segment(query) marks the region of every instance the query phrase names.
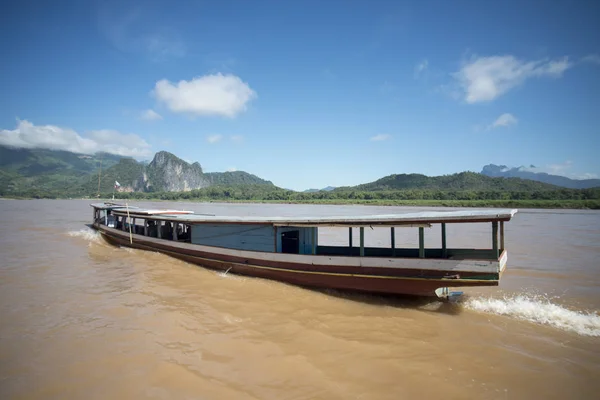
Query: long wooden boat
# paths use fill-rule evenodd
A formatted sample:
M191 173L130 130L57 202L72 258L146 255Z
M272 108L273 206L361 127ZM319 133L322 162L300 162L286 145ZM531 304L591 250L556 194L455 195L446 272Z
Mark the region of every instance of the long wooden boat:
M151 210L111 203L93 203L93 226L110 243L144 250L160 252L200 266L233 273L276 280L305 287L338 289L376 293L447 297L455 294L450 288L478 286L497 286L506 267L508 255L504 245L504 223L510 220L518 210L437 211L387 215L326 217L293 217L218 216L178 210ZM492 229L489 249L447 248L446 243L446 225L450 223L491 223ZM349 246L326 246L318 244L318 229L324 227L346 228L349 232ZM390 229L391 243L390 248L366 247L364 243L365 228L386 227ZM395 248L395 229L402 227L418 228L419 248ZM441 223L441 248L426 248L424 229ZM358 228L360 240L356 247L352 242L352 230Z

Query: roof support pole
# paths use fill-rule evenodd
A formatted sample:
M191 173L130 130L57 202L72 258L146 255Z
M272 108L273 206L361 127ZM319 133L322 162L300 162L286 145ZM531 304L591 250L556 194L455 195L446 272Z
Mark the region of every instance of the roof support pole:
M352 255L353 247L353 236L352 227L349 227L349 253L350 257Z
M447 252L446 233L446 223L442 223L441 226L441 233L442 253L442 258L447 258Z
M504 221L500 221L500 249L502 252L505 248L505 242L504 225Z
M364 227L361 227L359 228L360 232L360 256L363 257L364 257Z
M278 230L277 226L273 226L274 236L274 248L273 252L276 253L277 253L277 248Z
M424 240L424 229L423 227L419 227L419 258L423 258L425 257Z
M177 233L179 223L178 222L174 222L173 225L173 239L174 241L178 241L178 231Z
M147 236L148 236L148 219L144 219L144 235Z
M392 257L395 257L396 255L395 237L395 227L391 227L391 243L392 253Z
M157 238L162 238L162 221L158 220L160 221L156 221L157 233Z
M311 228L311 253L314 255L316 255L317 246L316 241L317 233L317 229L318 228L315 227Z
M492 244L493 254L496 259L499 258L498 239L498 221L493 221L492 224Z

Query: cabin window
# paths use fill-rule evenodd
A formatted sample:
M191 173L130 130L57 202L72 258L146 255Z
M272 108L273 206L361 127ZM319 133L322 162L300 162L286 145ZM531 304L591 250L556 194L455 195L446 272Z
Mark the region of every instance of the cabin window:
M281 245L282 253L295 254L299 254L300 247L299 238L299 230L294 230L292 231L286 231L281 234Z

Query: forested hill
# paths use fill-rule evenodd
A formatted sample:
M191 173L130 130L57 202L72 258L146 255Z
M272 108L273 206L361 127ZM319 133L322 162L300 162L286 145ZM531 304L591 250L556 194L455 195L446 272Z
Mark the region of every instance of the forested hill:
M182 192L213 186L263 185L275 188L272 183L244 171L204 173L199 163L189 163L168 152L158 152L150 163L139 162L131 158L104 153L89 155L43 149L22 149L0 146L0 196L47 197L85 197L94 196L99 192L103 193L112 192L116 181L121 185L118 190L122 192Z
M527 179L495 177L469 172L433 177L417 174L396 174L387 176L372 182L350 187L328 188L312 192L296 192L277 187L271 182L243 171L205 173L199 163L189 163L168 152L158 152L149 163L109 154L82 155L68 152L37 149L16 149L0 146L0 196L7 197L45 198L94 197L99 193L104 198L112 196L115 182L120 182L117 197L133 199L267 201L300 202L390 202L384 204L417 204L412 201L427 202L436 201L443 205L516 206L516 202L526 201L529 206L600 208L600 189L568 189Z
M527 191L556 190L561 188L553 185L535 181L517 178L495 178L472 172L463 172L455 174L433 177L426 176L421 174L395 174L384 177L373 182L350 187L339 187L334 191L346 191L350 190L361 191L373 191L406 190L413 189L426 190L461 191L466 190L489 191Z
M272 182L262 179L255 175L242 171L229 171L225 172L213 172L203 174L211 185L226 186L245 185L263 185L274 186Z

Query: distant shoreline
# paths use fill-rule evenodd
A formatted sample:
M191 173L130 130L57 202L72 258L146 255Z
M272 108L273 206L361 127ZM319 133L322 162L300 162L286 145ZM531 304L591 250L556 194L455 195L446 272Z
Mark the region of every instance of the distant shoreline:
M123 198L113 200L119 202L145 202L149 201L158 202L216 203L257 204L299 204L354 205L394 206L448 207L498 208L521 208L544 209L577 209L600 210L600 200L391 200L327 199L317 199L288 201L284 200L244 200L204 198L192 199L181 199L175 200L155 198ZM112 201L110 198L54 198L58 200L69 200ZM0 197L0 200L35 200L31 197Z

